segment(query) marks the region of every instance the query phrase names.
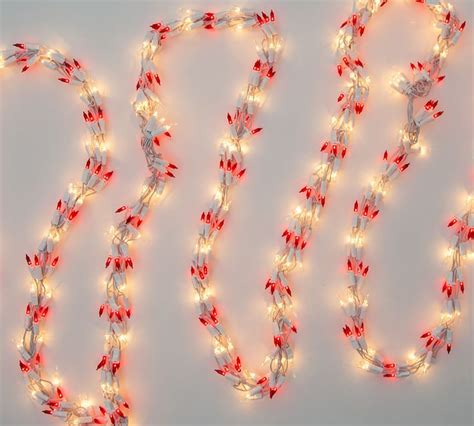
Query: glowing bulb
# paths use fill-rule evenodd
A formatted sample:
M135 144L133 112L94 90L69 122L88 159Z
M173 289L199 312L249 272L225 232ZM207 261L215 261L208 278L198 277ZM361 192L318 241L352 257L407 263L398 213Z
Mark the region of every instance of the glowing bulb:
M444 322L448 322L452 320L453 319L453 315L449 313L445 312L442 312L441 315L441 320Z
M208 242L207 244L203 244L200 246L200 250L204 253L206 254L210 252L211 248L210 244Z
M58 386L61 382L60 378L56 373L52 379L52 381L53 385Z
M86 409L92 406L92 401L90 399L86 398L81 401L81 406Z
M77 189L73 183L69 183L68 188L68 192L72 195L76 195L77 193Z

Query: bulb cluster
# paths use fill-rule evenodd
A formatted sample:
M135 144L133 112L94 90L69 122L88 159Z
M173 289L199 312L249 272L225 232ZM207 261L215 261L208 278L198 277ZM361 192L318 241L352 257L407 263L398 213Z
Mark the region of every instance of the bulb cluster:
M419 139L421 128L441 115L444 111L436 111L438 101L428 100L416 113L414 106L417 98L427 98L433 85L445 79L441 72L449 48L456 44L465 26L458 18L452 6L447 3L434 1L423 1L433 13L439 32L433 51L427 60L410 64L412 74L411 78L399 73L391 83L392 87L408 98L407 121L400 132L398 144L391 152L385 151L383 155L384 164L383 170L371 183L361 198L354 202L351 233L348 239L347 270L349 278L347 297L340 302L347 319L342 331L362 359L361 367L366 370L387 377L407 377L422 369L426 371L434 360L439 350L446 345L447 351L451 350L454 320L460 313L459 298L464 289L461 272L462 260L469 251L470 240L474 238L474 216L473 203L470 202L467 212L458 219L454 219L450 224L454 229L454 238L450 250L450 264L443 290L445 301L440 323L437 327L422 334L424 341L422 347L413 354L407 362L395 363L384 358L366 344L366 327L364 321L368 305L368 295L364 282L369 270L363 259L364 235L369 223L375 219L379 213L385 194L393 181L409 167L412 157L423 152ZM338 67L341 73L346 59L351 63L351 59L356 51L357 40L364 33L365 25L375 12L373 1L355 1L359 7L342 26L338 41L343 47L350 46ZM350 72L358 74L358 69Z
M37 44L15 43L12 49L1 52L0 66L19 65L22 72L29 70L34 64L39 63L59 74L58 80L64 84L77 86L80 97L84 104L83 118L89 133L89 138L85 145L87 157L80 182L70 184L66 191L56 204L49 229L39 245L35 253L26 255L26 260L31 277L30 299L26 307L24 319L24 330L17 346L20 355L19 366L27 381L32 398L42 406L43 413L56 417L69 424L102 423L103 414L98 407L91 407L88 400L76 401L68 398L57 376L47 374L41 352L45 334L45 322L51 307L53 289L48 280L58 265L57 246L79 213L86 199L104 188L114 173L108 168L107 147L105 132L105 122L101 96L77 60L67 58L58 51Z

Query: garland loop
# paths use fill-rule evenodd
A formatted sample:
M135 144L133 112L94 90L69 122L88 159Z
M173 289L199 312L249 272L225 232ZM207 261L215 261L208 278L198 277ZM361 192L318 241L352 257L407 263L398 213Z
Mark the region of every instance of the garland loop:
M444 1L434 0L418 1L418 3L425 3L434 16L439 32L433 51L426 61L411 64L412 78L400 73L396 75L391 84L394 89L408 98L407 111L407 121L400 132L398 146L391 152L385 151L383 155L384 165L382 173L375 178L361 198L354 202L352 226L348 245L347 270L349 278L347 297L339 302L348 320L342 330L362 360L361 368L388 378L409 376L415 373L421 368L425 371L430 367L440 349L445 345L449 354L452 346L453 326L455 318L460 315L459 297L465 291L461 273L462 260L469 248L470 242L474 237L474 204L470 202L466 213L450 222L455 234L450 250L450 264L443 290L445 301L440 324L434 329L424 332L421 337L427 339L419 350L412 354L407 362L395 363L385 359L366 344L366 326L364 321L368 305L367 293L364 283L370 267L363 262L364 235L368 225L379 213L383 199L391 183L409 167L411 158L423 151L419 141L420 130L423 126L441 116L444 111L436 111L439 101L429 100L416 113L414 106L417 99L427 97L434 84L441 82L446 77L440 74L449 49L456 44L465 26L465 22L461 22L452 6ZM362 0L355 2L355 12L343 24L338 38L339 50L342 60L338 66L339 75L346 66L359 79L360 66L353 60L358 39L363 35L366 24L373 15L387 1Z
M41 241L36 252L32 255L26 254L26 260L32 280L30 298L25 311L24 330L17 347L20 354L19 366L27 381L32 398L41 405L43 413L59 418L69 424L102 423L105 411L103 407L92 407L87 399L76 401L68 398L57 376L49 377L45 371L43 357L41 353L44 339L44 324L51 307L53 289L48 282L60 259L56 252L56 247L78 215L86 199L103 189L114 173L108 168L107 147L105 133L105 121L101 97L79 62L75 59L68 59L58 51L36 44L15 43L12 49L1 52L0 66L20 65L22 73L28 71L34 64L39 63L59 74L58 81L68 85L77 86L80 97L86 107L83 113L83 118L89 133L89 139L85 146L87 158L80 182L70 184L68 189L58 201L55 207L49 230ZM127 403L117 395L111 396L105 394L107 404L117 415L121 411L119 406ZM118 381L113 373L108 379L118 392ZM109 292L109 299L117 298L119 293L115 289ZM112 317L109 322L110 329L117 327Z

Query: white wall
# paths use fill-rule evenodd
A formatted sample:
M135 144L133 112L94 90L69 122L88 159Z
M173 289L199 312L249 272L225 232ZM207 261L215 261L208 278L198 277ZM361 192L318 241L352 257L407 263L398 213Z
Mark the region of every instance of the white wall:
M349 226L351 205L378 166L383 149L393 145L405 112L405 100L388 89L387 78L393 70L407 70L409 62L425 57L435 42L430 13L411 1L391 1L369 25L361 50L373 82L369 103L354 133L353 144L338 184L332 188L324 216L306 254L304 272L295 275L294 291L299 319L295 376L273 401L246 402L215 374L208 337L196 321L187 270L200 214L216 182L217 141L226 128L225 115L231 107L253 61L255 33L197 33L171 41L159 64L163 97L172 120L178 123L166 152L181 167L167 198L152 214L134 251L132 339L126 353L124 387L131 400L134 424L455 424L472 423L473 372L472 327L472 269L468 281L464 317L457 331L454 349L449 358L444 352L429 374L397 382L383 381L356 368L357 359L340 332L343 319L336 296L344 290L344 237ZM95 364L101 351L104 325L95 314L102 299L101 279L109 242L103 233L115 222L114 209L135 198L145 173L135 120L130 105L138 68L138 47L149 23L173 17L184 2L1 2L1 45L22 41L40 41L80 59L105 91L115 176L111 185L85 208L62 248L61 265L53 281L59 285L48 327L47 366L60 371L68 394L85 394L100 402ZM351 0L310 2L256 2L257 7L275 8L287 45L266 105L257 121L266 129L252 144L248 157L246 182L236 190L232 213L218 247L215 272L216 292L227 323L244 359L257 370L270 346L270 323L264 315L266 296L262 288L289 211L318 156L320 141L326 138L341 84L334 71L330 46L340 22L351 12ZM446 81L432 92L446 112L439 121L428 126L423 136L429 146L429 156L416 162L394 186L382 214L368 236L368 255L371 266L371 306L367 324L373 345L401 358L418 343L419 332L437 320L440 303L439 282L445 268L440 257L448 235L444 226L452 213L458 212L472 180L472 21L472 1L455 1L460 14L469 20L465 35L448 60ZM15 347L29 288L23 253L34 250L45 229L54 204L69 182L79 176L83 165L81 105L73 92L62 86L44 70L36 69L22 75L12 69L1 71L2 203L1 424L54 424L29 400L18 368ZM202 9L218 10L223 2L205 2Z

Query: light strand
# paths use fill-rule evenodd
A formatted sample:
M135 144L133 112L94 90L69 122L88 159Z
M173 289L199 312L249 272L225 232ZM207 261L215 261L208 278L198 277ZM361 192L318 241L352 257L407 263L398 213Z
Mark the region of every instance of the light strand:
M80 182L70 184L63 196L57 202L48 232L41 241L36 252L32 255L27 254L26 259L32 281L29 301L26 307L23 332L17 347L20 354L19 366L26 379L28 388L33 399L40 404L43 413L56 417L69 424L85 424L93 422L100 410L91 406L89 400L75 400L68 398L57 375L48 375L45 370L42 350L45 333L45 321L51 308L53 289L48 281L58 265L57 246L77 216L87 198L103 189L114 173L108 168L107 147L105 132L105 122L101 96L84 70L76 59L69 59L58 51L38 44L15 43L12 49L1 52L0 67L19 64L22 72L29 70L34 64L39 63L58 73L60 82L77 87L81 98L86 106L83 118L89 133L89 138L85 145L87 158Z
M208 209L201 214L201 227L196 245L191 267L191 276L200 323L208 330L212 337L214 354L218 367L215 371L230 381L234 388L247 392L248 397L257 398L269 393L271 397L284 382L289 365L293 357L292 351L288 344L288 334L297 329L286 313L290 303L291 292L289 286L278 300L279 289L274 294L275 304L271 313L275 327L274 338L275 344L279 349L274 353L270 362L272 371L268 376L259 376L246 370L243 366L241 358L236 354L232 342L223 327L210 289L208 260L215 240L224 225L226 215L229 210L231 190L241 179L245 172L243 164L245 142L263 129L254 127L255 115L262 103L264 90L276 72L275 65L281 46L281 41L274 27L275 16L272 10L268 15L264 12L259 13L246 9L237 8L227 12L204 14L205 28L210 29L225 27L245 27L250 26L259 28L263 34L263 40L257 47L257 59L250 74L247 86L241 93L237 102L235 112L226 114L230 130L222 142L219 153L219 182L218 189Z
M406 362L396 363L387 359L368 346L366 339L366 325L364 321L368 306L368 295L365 282L370 267L363 262L364 235L369 223L378 216L385 195L391 183L408 168L413 157L422 152L419 137L422 127L442 115L443 111L435 112L439 101L429 100L418 112L414 112L415 99L428 96L434 84L445 79L440 73L449 49L456 44L465 26L465 22L461 22L451 5L442 1L417 1L426 4L433 14L439 33L432 53L426 61L411 64L412 79L399 73L391 83L393 88L408 98L407 121L400 133L398 145L392 152L385 151L383 155L384 164L382 173L374 179L360 199L354 202L352 226L348 242L347 269L349 280L347 297L340 302L347 319L342 331L361 358L361 369L390 378L408 377L421 370L426 371L431 365L442 347L446 346L448 354L451 350L453 331L452 327L456 317L460 315L459 297L465 291L461 273L462 260L469 251L470 240L474 239L474 204L470 201L466 213L450 222L454 230L454 238L451 244L449 268L443 290L445 297L444 306L439 326L423 333L421 337L426 340L423 344ZM355 9L350 18L344 22L339 36L341 39L350 38L351 54L357 54L356 42L364 32L366 24L376 11L372 8L376 1L355 1ZM349 51L345 56L351 62Z

